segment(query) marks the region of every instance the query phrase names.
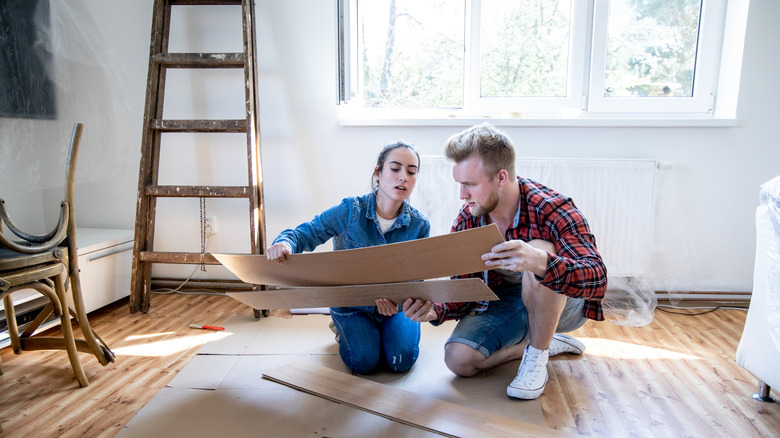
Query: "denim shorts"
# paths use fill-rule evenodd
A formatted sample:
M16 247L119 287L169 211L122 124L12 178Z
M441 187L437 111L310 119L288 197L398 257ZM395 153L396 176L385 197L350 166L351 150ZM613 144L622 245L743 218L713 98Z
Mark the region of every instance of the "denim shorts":
M524 340L528 333L528 317L527 310L522 300L521 294L522 290L521 284L501 290L494 291L501 300L489 302L488 309L481 313L473 315L467 315L460 319L446 343L455 342L461 343L477 350L487 357L499 349L517 344ZM583 313L584 299L567 297L567 301L556 329L556 333L562 333L572 331L584 325L587 320Z

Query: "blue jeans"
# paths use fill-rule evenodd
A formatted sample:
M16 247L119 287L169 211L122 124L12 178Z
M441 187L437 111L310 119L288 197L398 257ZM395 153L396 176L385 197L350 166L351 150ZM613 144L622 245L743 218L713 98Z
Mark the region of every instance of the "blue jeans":
M331 316L339 334L339 353L345 364L356 374L368 374L373 372L384 363L391 372L407 372L419 357L420 323L412 321L401 312L389 317L380 314L375 306L364 306L362 307L339 307L330 309Z

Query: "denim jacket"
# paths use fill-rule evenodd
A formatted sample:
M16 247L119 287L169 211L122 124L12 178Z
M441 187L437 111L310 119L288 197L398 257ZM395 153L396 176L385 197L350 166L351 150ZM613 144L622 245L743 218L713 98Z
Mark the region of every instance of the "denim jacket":
M405 241L428 237L430 232L430 224L428 219L405 200L402 205L401 212L392 227L384 235L380 230L375 211L376 196L373 192L362 196L345 198L339 204L324 211L308 222L304 223L293 229L282 231L272 243L286 242L291 248L293 253L312 251L321 244L333 237L333 250L352 249Z

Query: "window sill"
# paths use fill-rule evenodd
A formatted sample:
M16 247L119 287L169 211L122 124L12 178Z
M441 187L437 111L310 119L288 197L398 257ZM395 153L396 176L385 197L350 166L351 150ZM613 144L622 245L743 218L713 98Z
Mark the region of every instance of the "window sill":
M390 118L376 117L342 117L339 121L341 126L353 127L376 126L390 127L394 126L435 127L467 127L486 122L498 127L680 127L684 128L695 127L734 127L739 125L739 120L735 118L706 118L684 117L667 118L655 117L601 117L575 118L553 117L394 117Z

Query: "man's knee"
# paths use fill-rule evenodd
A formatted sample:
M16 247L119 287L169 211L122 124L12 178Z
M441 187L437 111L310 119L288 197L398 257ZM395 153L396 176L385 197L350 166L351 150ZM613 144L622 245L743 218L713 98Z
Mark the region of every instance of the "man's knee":
M533 294L539 292L550 292L554 293L553 291L545 286L544 287L532 272L525 272L522 281L522 288L524 295ZM539 239L528 241L528 243L533 247L544 250L555 255L555 248L553 243Z
M551 242L545 240L539 239L535 239L528 242L529 245L535 248L544 250L550 253L555 254L555 245Z
M445 345L445 364L453 373L461 377L470 377L476 374L479 370L476 364L486 358L478 351L466 345L456 342L451 342Z

